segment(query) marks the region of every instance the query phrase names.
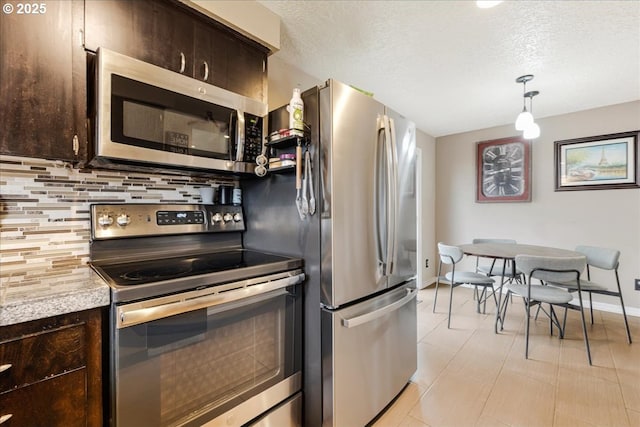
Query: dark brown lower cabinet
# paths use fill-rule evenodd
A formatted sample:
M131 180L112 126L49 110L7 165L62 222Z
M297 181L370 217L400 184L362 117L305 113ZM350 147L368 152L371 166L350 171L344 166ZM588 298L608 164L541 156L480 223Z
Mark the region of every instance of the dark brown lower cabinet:
M102 309L97 308L9 326L0 327L0 421L5 420L0 426L41 426L45 427L64 426L102 426L102 410Z

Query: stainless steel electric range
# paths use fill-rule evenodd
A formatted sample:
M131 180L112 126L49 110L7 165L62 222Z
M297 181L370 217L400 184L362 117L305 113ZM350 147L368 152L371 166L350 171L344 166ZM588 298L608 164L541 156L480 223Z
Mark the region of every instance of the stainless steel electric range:
M97 204L91 206L91 265L111 287L111 297L108 358L110 398L109 423L114 426L257 425L276 418L279 424L299 425L300 409L302 330L302 293L300 285L304 279L301 259L243 249L242 234L245 230L242 207L225 205L164 204Z

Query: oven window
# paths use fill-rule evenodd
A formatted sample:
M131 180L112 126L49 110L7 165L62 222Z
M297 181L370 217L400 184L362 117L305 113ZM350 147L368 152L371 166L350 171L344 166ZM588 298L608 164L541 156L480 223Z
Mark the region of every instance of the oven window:
M232 152L233 125L236 118L235 110L215 105L193 98L116 75L112 75L112 99L111 132L113 141L157 150L204 157L229 159Z
M223 413L237 404L280 382L300 369L300 342L298 298L289 294L281 294L265 300L258 299L248 303L235 302L186 313L151 322L117 330L115 334L115 388L116 398L115 415L119 425L144 425L165 426L180 425L191 420L205 421Z

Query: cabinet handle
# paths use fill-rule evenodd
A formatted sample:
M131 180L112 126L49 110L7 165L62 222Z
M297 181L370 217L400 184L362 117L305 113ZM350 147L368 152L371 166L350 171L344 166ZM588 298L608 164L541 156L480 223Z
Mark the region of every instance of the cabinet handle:
M79 140L77 135L74 135L72 141L72 148L75 155L76 156L78 156L79 152Z
M0 416L0 424L2 424L9 420L11 417L12 419L13 414L7 414Z
M207 62L205 61L203 61L204 69L204 73L203 80L206 81L208 80L209 74L209 67Z
M186 66L186 60L185 56L183 52L181 52L180 55L180 59L181 63L179 73L184 73Z
M6 371L12 367L12 364L2 364L4 365L0 365L0 373Z

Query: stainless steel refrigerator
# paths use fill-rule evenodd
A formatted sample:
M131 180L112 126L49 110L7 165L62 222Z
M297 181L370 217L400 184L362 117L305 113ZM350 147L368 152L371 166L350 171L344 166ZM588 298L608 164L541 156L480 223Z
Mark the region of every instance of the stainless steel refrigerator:
M244 238L244 246L304 257L307 278L304 299L303 389L304 393L303 422L304 426L363 426L376 417L402 390L416 370L416 283L415 235L416 225L415 165L415 125L370 97L338 81L328 80L325 85L307 90L303 94L316 205L316 213L301 219L296 206L295 173L270 173L264 178L243 181L244 206L247 228ZM288 114L283 106L271 112L269 118L269 132L288 127Z

